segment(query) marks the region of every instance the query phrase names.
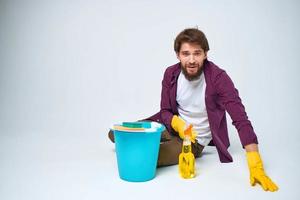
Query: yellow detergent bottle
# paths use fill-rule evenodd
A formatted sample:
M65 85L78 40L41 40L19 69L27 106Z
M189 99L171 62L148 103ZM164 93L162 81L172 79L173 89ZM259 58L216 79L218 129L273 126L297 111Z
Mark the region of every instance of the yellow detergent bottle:
M196 177L195 176L195 158L193 153L192 152L191 142L192 130L193 125L190 125L184 132L184 138L182 147L182 151L179 156L179 172L181 177L187 179Z

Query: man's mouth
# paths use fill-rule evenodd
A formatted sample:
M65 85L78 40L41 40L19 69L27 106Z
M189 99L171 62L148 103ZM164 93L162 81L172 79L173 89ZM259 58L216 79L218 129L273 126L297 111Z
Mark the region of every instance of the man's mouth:
M194 65L191 65L187 66L187 68L196 68L198 66Z
M197 70L197 66L193 65L191 66L187 66L187 70L191 73L198 71Z

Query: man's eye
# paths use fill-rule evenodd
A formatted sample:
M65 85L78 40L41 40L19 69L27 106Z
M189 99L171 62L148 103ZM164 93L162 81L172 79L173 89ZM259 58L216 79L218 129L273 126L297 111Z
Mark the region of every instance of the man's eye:
M196 56L200 56L202 54L200 52L198 53L193 54Z
M190 53L183 52L182 55L184 56L188 56L189 54Z

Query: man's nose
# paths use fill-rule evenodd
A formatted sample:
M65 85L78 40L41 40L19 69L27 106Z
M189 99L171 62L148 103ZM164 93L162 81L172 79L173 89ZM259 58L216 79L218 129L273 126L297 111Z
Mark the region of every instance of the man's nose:
M189 60L190 63L194 63L195 61L195 59L193 55L190 55Z

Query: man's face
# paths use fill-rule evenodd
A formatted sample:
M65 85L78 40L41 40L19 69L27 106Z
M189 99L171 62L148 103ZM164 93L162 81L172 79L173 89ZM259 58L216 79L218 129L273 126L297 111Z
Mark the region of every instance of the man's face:
M180 50L177 54L177 57L180 61L182 70L186 78L191 81L197 79L200 75L201 74L204 61L207 57L207 52L203 52L205 51L200 47L200 45L192 43L182 43Z

